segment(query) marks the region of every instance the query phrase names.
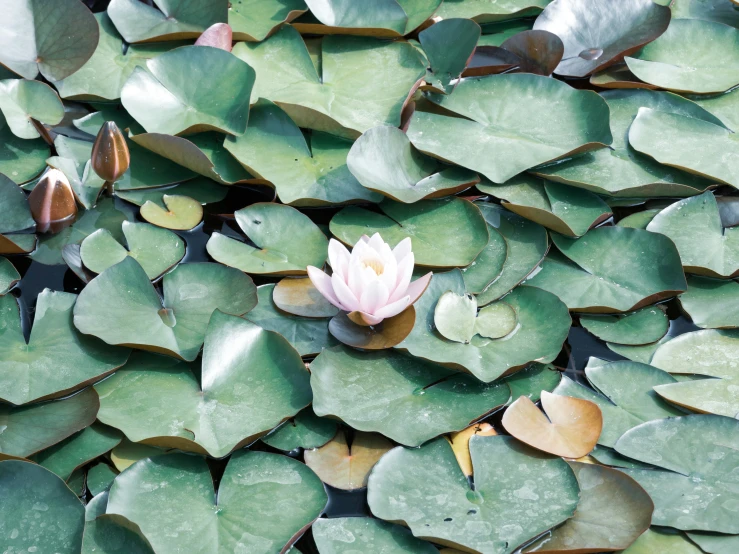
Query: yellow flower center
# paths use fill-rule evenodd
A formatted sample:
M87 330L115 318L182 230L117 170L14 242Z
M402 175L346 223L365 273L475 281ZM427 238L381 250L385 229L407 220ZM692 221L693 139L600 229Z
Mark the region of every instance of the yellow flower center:
M368 267L373 270L375 274L379 276L383 274L384 270L384 264L382 260L375 258L369 258L365 259L361 262L364 268Z

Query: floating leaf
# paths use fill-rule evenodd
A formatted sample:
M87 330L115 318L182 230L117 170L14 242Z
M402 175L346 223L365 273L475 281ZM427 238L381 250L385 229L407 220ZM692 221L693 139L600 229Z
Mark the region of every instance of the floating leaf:
M85 525L83 537L81 554L115 554L116 550L132 554L153 554L150 544L143 536L139 528L128 520L118 515L104 514L107 506L108 492L102 492L88 502L85 513Z
M0 81L0 108L11 131L16 136L23 139L33 139L41 137L34 121L52 126L60 123L64 115L64 107L56 93L51 87L39 81L14 79Z
M468 266L486 245L489 237L485 220L476 206L461 198L449 197L436 200L424 200L411 204L405 204L386 199L379 206L384 215L361 208L351 207L342 210L331 219L330 228L333 235L346 244L353 246L364 235L371 236L378 231L391 247L395 247L401 240L410 237L416 264L425 266L442 267ZM457 237L466 237L461 242Z
M397 128L386 126L380 126L368 130L353 144L345 161L350 171L363 186L399 202L412 203L427 198L434 198L455 194L476 184L480 179L474 172L461 168L443 165L436 160L420 153L411 143L406 134Z
M357 430L379 432L396 441L409 446L417 446L441 434L459 430L501 407L508 400L510 392L507 386L498 383L487 385L468 375L390 350L361 353L342 346L324 349L311 364L311 385L314 395L314 409L318 415L338 417Z
M163 198L165 195L172 196L185 196L196 200L202 204L207 204L222 201L226 196L228 192L227 188L203 177L199 177L181 184L174 185L149 189L128 190L124 191L118 190L115 193L116 196L136 205L141 206L148 201L160 205L160 207L165 208Z
M504 378L504 382L508 385L511 390L511 397L508 403L509 405L523 395L535 402L538 402L540 398L540 393L544 390L551 392L556 389L562 378L562 373L553 366L549 364L543 364L535 363L526 368Z
M594 74L590 77L589 81L591 85L608 89L646 89L653 90L658 88L657 86L642 82L629 70L625 62L619 62L609 66L605 69Z
M640 229L646 229L649 224L652 220L661 210L659 207L654 209L647 209L643 211L632 214L618 221L617 225L621 227L626 227Z
M739 328L739 283L732 280L723 280L694 276L687 276L688 290L679 297L680 304L684 311L688 314L695 325L704 329L713 328Z
M329 332L340 342L347 345L368 350L380 350L395 347L408 337L414 326L416 319L416 313L414 307L410 306L401 313L392 317L383 319L380 323L372 326L358 325L345 312L341 312L329 321Z
M287 313L303 317L318 318L334 317L340 311L324 297L315 287L309 278L284 278L275 286L272 299L276 306Z
M229 3L228 18L228 23L233 30L233 38L237 41L247 41L260 42L272 34L284 23L289 22L308 10L304 0L234 0Z
M658 342L646 345L638 346L629 346L612 343L607 343L608 348L614 352L630 360L648 364L651 360L654 353L658 347L672 339L673 337L668 334Z
M155 447L139 443L135 443L130 441L124 437L120 444L113 449L110 454L111 460L120 473L138 461L145 458L152 458L159 455L163 455L172 452Z
M20 0L3 2L3 20L0 26L0 63L26 79L35 79L39 72L49 81L61 80L75 72L92 56L98 43L99 35L95 18L88 8L76 0Z
M184 46L161 54L146 61L146 69L139 67L135 68L121 90L121 102L134 119L150 133L176 134L201 132L211 130L240 135L246 130L249 99L255 79L255 72L250 66L228 52L216 48L201 46Z
M739 15L733 5L722 0L673 0L670 4L673 18L678 19L698 19L712 21L716 21L739 29Z
M156 226L168 229L188 231L194 228L202 221L203 215L203 209L201 203L194 199L185 196L171 195L164 194L161 199L165 206L163 209L160 205L150 201L145 202L141 208L140 213L142 218Z
M445 338L451 341L468 344L475 332L477 309L477 302L474 296L469 294L459 295L450 290L442 294L437 301L434 311L434 328Z
M546 6L550 0L512 0L502 2L498 0L491 1L487 0L445 0L435 15L445 19L455 17L471 19L481 24L489 23L538 15Z
M461 269L467 291L476 294L480 293L500 277L509 255L507 241L500 230L486 220L489 237L488 243L470 265ZM488 210L480 208L484 218ZM542 229L545 241L547 239L546 231ZM478 203L478 207L484 205Z
M408 530L403 527L372 518L350 517L343 518L319 519L312 526L313 536L320 554L350 554L355 551L358 545L371 552L381 552L385 554L438 554L438 550L430 543L416 539Z
M510 37L499 46L519 57L518 71L547 76L551 75L562 59L564 52L564 46L561 39L555 34L544 30L525 30Z
M694 102L715 115L729 128L733 130L739 129L739 91L733 89L731 92L715 95L694 95L690 97ZM739 14L737 21L739 25ZM738 14L739 10L735 10Z
M438 439L418 449L396 448L384 456L375 467L369 479L368 502L373 514L383 519L407 523L414 535L471 551L495 553L512 552L519 546L572 516L578 503L579 489L572 471L563 460L543 455L523 446L511 437L496 436L478 437L470 439L470 450L474 467L475 485L473 491L458 464L451 447L445 439ZM444 502L433 502L434 498L443 498Z
M456 84L452 82L459 79L475 51L481 32L479 25L470 19L458 18L441 20L419 33L418 39L430 65L430 73L425 77L430 89L443 94L451 93Z
M255 287L250 278L239 271L216 264L208 263L182 264L163 278L163 301L151 284L144 270L135 260L128 256L122 262L109 268L91 281L82 291L75 307L74 324L81 332L94 335L111 344L122 344L173 356L190 361L196 358L204 339L207 326L213 312L219 310L226 314L243 315L256 305Z
M100 463L91 467L88 471L86 481L87 488L92 495L97 495L107 491L110 488L117 473L112 470L107 464Z
M50 155L49 145L42 139L27 140L16 137L10 129L4 116L0 113L0 174L6 175L14 182L20 184L26 183L39 175L46 167L45 161Z
M11 289L21 280L21 276L11 262L4 257L0 257L0 295L4 295Z
M213 233L207 244L207 250L211 257L217 261L245 272L259 274L298 275L305 274L307 266L323 267L328 251L328 241L323 233L308 217L292 207L273 203L256 203L235 212L236 221L247 236L258 247L254 247L218 233Z
M493 182L502 183L519 173L535 166L598 148L611 143L612 139L608 124L608 107L600 97L590 91L579 91L557 80L530 74L507 74L463 80L456 88L453 95L429 95L428 99L442 108L451 111L456 117L427 112L415 111L408 129L408 136L416 148L437 158L457 164L482 174ZM483 144L484 156L479 155Z
M404 42L386 42L371 38L326 36L322 41L319 57L323 71L317 71L306 46L297 30L290 26L286 26L262 43L239 43L232 53L246 62L258 72L252 98L255 102L259 97L272 101L285 111L298 126L327 132L349 138L357 138L362 132L379 125L399 126L402 110L410 91L425 74L425 67L413 46Z
M474 472L472 462L469 446L469 442L472 437L477 435L482 436L494 436L498 434L489 423L476 423L458 432L451 433L449 437L449 441L456 458L465 476L469 478L473 476Z
M338 429L338 423L331 419L316 416L312 407L307 407L299 412L295 417L290 419L271 433L263 437L261 441L271 447L288 452L294 451L300 448L305 449L319 448L324 445L335 436Z
M613 343L629 345L641 345L656 342L666 335L669 327L669 321L664 311L658 307L649 307L621 316L608 316L584 315L580 317L581 325L590 332L602 340Z
M3 216L0 222L0 233L11 233L28 229L35 226L35 222L31 214L27 198L22 189L4 175L0 174L0 211Z
M142 460L117 477L110 491L107 509L107 514L120 514L139 526L157 554L173 554L184 551L225 554L243 548L252 551L280 552L317 518L325 506L327 498L321 482L310 469L298 461L282 455L241 450L230 458L220 482L218 494L214 494L212 477L204 459L180 454ZM162 487L161 482L167 482L170 486ZM172 537L172 529L180 530ZM231 514L234 519L220 514Z
M656 552L669 552L672 554L703 554L703 551L690 542L683 534L678 531L667 528L651 527L634 542L628 549L624 550L624 554L652 554Z
M136 260L142 267L149 278L153 280L157 278L181 261L185 254L185 244L175 233L146 224L124 221L122 225L122 231L125 237L126 248L117 242L107 230L101 229L88 236L81 244L80 255L85 266L95 273L100 273L129 256Z
M694 533L688 532L687 535L691 540L700 546L702 551L712 554L732 554L739 545L739 538L735 535L728 535L708 533Z
M475 333L485 338L496 339L504 337L516 329L517 321L517 316L515 310L508 304L504 302L498 302L484 307L479 312L475 321L474 329Z

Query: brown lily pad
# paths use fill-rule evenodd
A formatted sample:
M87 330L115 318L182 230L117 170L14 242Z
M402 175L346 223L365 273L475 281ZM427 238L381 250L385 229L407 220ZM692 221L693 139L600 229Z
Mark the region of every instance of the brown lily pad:
M473 466L469 448L469 441L473 435L485 436L498 435L491 425L483 422L474 424L458 432L450 434L449 441L455 456L465 476L469 477L473 475Z
M558 36L550 32L542 30L531 30L517 33L502 43L500 47L518 56L520 61L518 70L522 72L531 73L546 76L550 76L562 59L564 52L564 45Z
M329 324L329 332L339 341L349 346L371 350L377 350L391 348L402 342L411 332L415 323L416 314L413 305L396 316L384 320L379 324L372 326L359 325L351 320L346 312L342 312L332 318Z
M326 318L336 316L339 310L324 297L315 287L309 278L292 278L288 277L281 280L274 288L272 300L279 309L285 312L303 317L318 318Z

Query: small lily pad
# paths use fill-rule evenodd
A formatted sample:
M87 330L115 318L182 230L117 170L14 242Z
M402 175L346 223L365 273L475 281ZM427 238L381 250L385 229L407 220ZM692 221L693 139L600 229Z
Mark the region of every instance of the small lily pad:
M117 474L111 467L104 463L98 463L89 468L86 478L86 484L89 491L92 495L97 495L107 491L112 484Z
M683 309L690 317L695 325L704 329L715 328L721 329L734 328L739 328L739 283L732 280L724 280L695 276L687 276L688 290L679 297L680 304Z
M288 420L274 431L263 437L261 441L271 447L287 452L291 452L300 448L305 449L311 449L321 447L334 437L338 429L338 423L332 419L316 416L312 407L307 407L299 412L295 417Z
M190 230L197 226L201 222L203 215L203 209L201 203L189 197L174 195L170 196L165 194L161 199L167 208L162 208L160 205L150 201L145 202L141 209L141 217L152 224L166 229L181 230L185 231Z
M477 302L474 296L468 294L458 295L452 291L447 291L438 299L434 312L434 325L437 331L448 340L467 344L475 333L477 309Z
M32 120L52 126L60 123L64 115L64 107L56 93L51 87L39 81L32 80L11 79L0 81L0 108L11 131L18 137L22 139L33 139L41 137Z
M496 302L482 308L477 315L474 326L474 332L482 337L492 339L496 339L504 337L510 333L516 328L517 322L517 316L515 310L508 304L504 302Z
M285 278L276 284L271 298L276 306L287 313L303 317L318 318L326 318L336 316L339 310L324 297L315 287L309 278Z
M312 526L313 537L320 554L350 554L355 551L358 544L372 552L387 554L438 554L438 550L430 543L417 539L404 527L373 518L347 517L343 518L319 519Z
M221 201L227 196L228 188L206 178L200 177L179 184L155 188L131 190L115 190L116 196L141 207L148 200L166 209L163 199L164 195L173 196L185 196L194 199L204 205Z
M308 8L303 0L234 0L229 3L228 16L228 23L233 31L233 40L241 41L261 42L276 31L284 23L289 22L305 12Z
M666 335L669 327L669 321L664 311L658 307L653 306L639 310L635 312L621 316L588 316L584 315L580 317L580 322L583 327L602 340L613 343L629 345L642 345L656 342Z
M4 295L10 290L21 280L21 276L11 262L6 258L0 256L0 295Z
M475 51L481 32L480 26L472 20L463 18L445 18L422 31L418 35L418 39L429 62L430 72L425 79L429 87L436 92L447 94L452 92L456 84L451 82L458 80L467 66Z

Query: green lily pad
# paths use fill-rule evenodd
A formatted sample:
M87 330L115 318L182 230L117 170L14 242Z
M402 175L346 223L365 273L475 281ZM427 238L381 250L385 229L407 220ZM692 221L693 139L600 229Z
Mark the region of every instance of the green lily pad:
M336 434L338 427L338 423L331 419L316 416L312 407L307 407L299 412L295 417L290 419L268 435L262 437L261 441L271 447L287 452L295 451L300 448L305 449L319 448L332 439Z
M311 364L311 385L314 396L313 407L317 415L337 417L358 430L379 432L395 441L408 446L418 446L439 435L460 430L506 404L510 395L509 387L503 383L485 384L470 376L392 350L361 352L341 346L324 350Z
M642 81L670 90L681 92L708 93L723 92L739 84L739 30L720 23L694 19L674 19L663 34L634 55L625 57L629 69Z
M739 275L739 228L723 228L716 199L710 191L701 195L676 202L660 212L647 227L648 231L662 234L670 238L676 245L685 271L713 277L731 277Z
M79 432L33 456L32 460L53 472L65 481L70 477L74 470L94 459L108 452L121 442L122 435L116 430L96 422Z
M711 379L692 380L654 388L658 394L671 402L700 412L735 417L739 414L739 395L737 388L739 373L734 360L739 353L739 331L731 330L702 330L681 335L662 345L656 350L650 363L655 366L676 374L698 374L714 378Z
M276 31L283 23L287 23L306 12L308 8L303 0L233 0L229 3L228 22L233 31L233 39L237 41L246 41L261 42Z
M434 159L421 154L410 142L405 133L395 127L381 126L366 131L352 146L347 157L346 163L350 171L363 186L399 202L412 203L427 198L433 198L452 195L471 187L480 181L475 173L465 169L452 166L445 166Z
M66 99L86 101L110 101L119 99L123 85L136 67L145 67L146 61L173 48L177 43L129 45L124 53L123 40L106 11L95 14L99 30L100 38L93 55L79 70L62 80L54 82L61 97Z
M739 185L737 178L739 149L734 133L723 126L691 117L642 108L629 131L629 142L634 149L652 157L660 163L691 172L711 180L735 186ZM716 154L712 156L701 156L699 151L707 148ZM664 136L670 136L669 141L664 141Z
M614 352L631 360L637 362L648 364L650 363L654 353L661 345L673 339L673 337L668 334L659 341L650 344L638 346L630 346L611 343L607 343L608 348Z
M372 236L377 231L392 248L402 240L410 236L416 264L435 267L466 266L473 262L487 244L489 237L485 220L475 205L461 198L448 197L436 200L422 200L412 204L405 204L386 199L378 206L385 215L354 207L345 208L333 217L330 223L330 230L340 241L352 246L364 235ZM458 237L466 237L461 242Z
M510 405L522 396L525 396L534 402L539 402L542 391L552 392L560 382L562 378L562 373L553 366L549 364L543 364L535 363L524 369L516 372L502 379L509 387L511 391L511 397L506 405Z
M677 382L674 378L666 372L644 364L629 361L609 362L601 367L589 367L585 370L588 380L597 390L593 390L563 376L560 385L552 392L556 394L588 400L598 405L603 416L603 428L597 443L603 446L613 447L622 434L646 421L680 415L684 412L666 403L653 391L653 387Z
M445 19L450 18L469 18L481 24L503 21L539 15L551 0L445 0L435 15Z
M88 489L92 495L97 495L102 493L108 491L114 480L117 474L117 473L104 463L98 463L90 468L87 473L86 482Z
M486 181L476 187L482 192L503 200L504 207L555 232L570 236L582 236L592 227L611 217L611 210L607 204L596 195L588 191L557 183L544 181L528 174L521 174L502 184L496 184Z
M451 93L455 86L452 81L459 79L475 51L481 32L480 25L469 19L459 18L443 19L419 33L418 38L424 53L429 62L430 72L425 79L429 87L436 92L447 94Z
M496 204L479 202L475 203L481 211L489 227L496 229L505 240L507 247L507 254L501 270L477 295L478 305L485 305L500 298L510 291L532 273L544 258L549 248L549 239L546 229L536 223L509 211ZM464 270L466 286L469 280L468 275L470 268Z
M23 461L9 460L0 462L0 493L4 500L0 509L0 534L3 538L3 547L11 551L24 552L53 552L59 554L79 554L81 546L84 523L84 507L80 501L61 479L43 467Z
M122 348L113 348L92 337L86 337L77 332L72 323L72 312L77 296L71 293L55 292L46 289L38 296L33 327L29 343L24 338L18 306L14 297L10 295L0 296L0 330L0 398L15 405L62 396L84 387L109 374L126 363L130 350Z
M217 261L245 272L257 274L298 275L305 274L307 266L322 267L326 260L328 249L328 241L322 231L308 217L292 207L273 203L256 203L233 213L239 226L256 246L254 247L216 232L212 234L206 246L211 257Z
M26 79L35 79L39 72L50 81L60 80L74 73L92 56L99 39L97 24L93 15L87 7L76 0L18 0L4 6L2 25L0 23L0 63Z
M465 79L455 89L453 95L429 95L428 99L457 117L417 111L412 116L407 133L414 146L423 152L482 174L493 182L503 183L521 172L538 165L592 150L611 143L612 137L608 126L609 112L606 102L593 92L576 90L563 82L537 75L520 73ZM480 144L484 145L484 156L480 155Z
M629 70L625 62L618 62L590 76L589 81L591 85L608 89L643 89L654 90L658 88L657 86L642 82Z
M673 0L670 4L673 18L678 19L699 19L719 22L739 29L739 15L731 2L727 3L720 0Z
M403 522L409 526L414 535L475 552L502 553L514 552L519 546L572 516L578 503L579 489L573 472L562 459L544 455L522 445L511 437L495 436L473 436L469 444L474 470L475 486L473 491L462 471L448 442L443 439L436 440L419 449L396 448L384 456L375 467L369 479L368 502L373 514L383 519ZM432 498L443 498L444 502L434 502Z
M82 542L81 554L115 554L122 552L129 554L153 554L150 544L143 536L139 528L128 520L119 515L105 514L108 498L108 492L102 492L88 502L85 512L85 524Z
M739 536L735 535L728 535L708 533L694 533L688 532L688 537L700 547L702 551L711 554L732 554L739 546Z
M584 77L609 65L659 37L667 29L671 15L669 7L659 5L651 0L630 0L619 3L617 11L607 0L555 0L545 8L534 24L534 29L549 31L560 37L565 45L563 59L554 71L559 75L574 77Z
M312 318L329 318L338 314L339 309L328 301L316 288L308 277L283 279L275 286L272 299L277 308L289 314Z
M110 459L120 473L141 459L149 458L174 452L177 450L167 450L139 443L135 443L130 441L124 437L120 444L113 449L110 453Z
M280 106L299 127L315 129L350 138L356 138L366 130L379 125L400 126L402 110L411 90L425 74L425 67L412 45L404 42L385 42L374 38L327 36L321 42L318 58L323 71L317 71L305 43L296 28L285 26L263 43L238 43L233 50L233 54L245 61L257 71L257 77L252 94L253 103L260 97L271 101Z
M517 318L515 310L505 302L498 302L486 306L481 309L477 315L474 329L475 333L485 338L496 339L504 337L513 331L517 324Z
M571 322L565 306L554 295L533 287L518 287L504 299L516 312L518 323L516 330L502 339L489 339L474 335L469 344L462 344L444 339L434 328L434 310L437 302L443 293L450 290L459 295L465 294L464 282L458 269L449 272L434 274L427 289L414 306L417 314L414 329L398 348L406 350L411 354L452 368L469 372L482 381L491 382L508 372L522 368L534 361L547 363L556 358L567 335Z
M618 221L617 226L640 229L646 229L649 224L652 220L661 210L659 207L654 209L649 209L632 214Z
M11 233L28 229L35 226L35 221L33 220L26 195L20 187L13 181L0 173L0 212L3 216L0 222L0 233Z
M221 479L218 494L214 493L212 476L203 458L177 454L142 460L117 477L110 491L107 509L107 514L120 514L139 526L157 554L173 554L179 552L208 552L224 554L243 548L250 552L280 552L319 516L327 501L323 485L315 474L301 462L282 455L241 450L231 457ZM178 529L177 536L172 536L172 529ZM169 486L160 486L165 481Z
M31 120L52 126L60 123L64 115L64 107L56 93L51 87L39 81L15 79L0 80L0 108L12 133L22 139L34 139L41 136Z
M554 293L573 311L607 313L632 311L683 292L687 287L678 252L671 240L663 235L642 230L614 226L597 228L590 231L580 239L573 239L552 233L552 240L560 251L551 253L542 263L540 271L528 279L526 283Z
M4 116L0 113L0 174L4 174L0 179L1 181L6 174L13 182L20 184L26 183L39 175L46 167L46 160L50 155L49 145L42 139L27 140L16 137L11 131Z
M536 169L533 173L548 179L607 195L648 197L657 196L691 196L704 190L713 183L709 180L677 169L666 167L649 157L637 151L629 142L629 130L635 117L642 107L696 118L720 125L720 120L697 104L672 93L632 89L607 91L600 94L610 108L610 128L614 139L610 148L589 152L568 161ZM671 144L680 139L677 130L673 129L661 136L663 140Z
M734 508L739 501L735 485L737 477L734 470L739 462L739 422L730 418L711 415L691 415L645 423L625 433L618 441L615 448L621 454L655 466L662 470L628 469L621 470L638 482L649 494L655 505L652 524L694 531L708 531L737 534L739 530Z
M145 270L128 255L122 262L109 268L91 281L82 291L75 306L74 323L78 330L98 337L110 344L125 344L191 361L196 358L203 342L211 315L215 310L234 315L243 315L256 305L256 289L250 278L238 270L211 263L182 264L163 278L163 300L151 284Z
M128 43L193 38L199 37L202 32L215 23L227 21L227 2L223 0L156 0L155 5L142 5L136 0L112 0L108 8L108 14L119 32Z
M450 290L442 294L437 301L434 311L434 328L445 338L452 341L467 344L475 333L475 327L477 312L477 302L474 296L467 294L459 295Z
M630 547L623 551L623 554L653 554L656 552L669 552L672 554L703 554L703 551L690 542L681 532L667 528L651 527L634 542Z
M739 129L739 90L733 90L729 92L716 95L694 95L689 98L702 107L715 115L722 121L724 125L733 130ZM738 20L739 24L739 10L735 10Z
M364 188L350 172L347 166L347 157L352 144L344 139L320 132L313 133L308 141L296 124L279 106L261 98L251 110L247 132L240 137L227 139L224 146L250 173L273 186L282 202L300 206L335 204L362 201L379 202L382 196Z
M203 211L202 204L196 200L185 196L173 195L165 195L162 196L163 207L156 203L149 201L145 202L142 206L140 212L141 217L153 225L167 229L186 231L190 230L197 226L202 221L203 215Z
M471 264L466 267L461 268L467 291L476 294L480 293L501 276L508 254L508 247L507 242L502 233L487 221L489 239L487 244ZM487 210L481 208L484 217ZM544 234L546 239L546 230Z
M385 554L437 554L438 550L430 543L415 538L406 528L369 517L347 517L344 518L319 519L312 526L313 535L319 554L351 554L356 551L358 545L370 552L381 552Z
M102 422L122 430L130 440L161 447L169 447L222 457L234 450L252 442L298 412L310 403L309 375L299 355L283 337L237 317L215 312L206 333L200 382L196 376L196 369L187 364L151 354L140 354L111 378L95 386L102 399L98 417Z
M599 463L605 465L612 467L633 469L652 468L653 466L636 461L621 455L611 448L596 445L589 455L592 458Z
M723 329L739 328L739 283L732 280L723 280L694 276L687 276L688 290L679 297L681 307L690 317L696 326L706 329L714 328Z
M184 46L161 54L146 61L146 69L139 67L135 68L121 90L121 102L131 116L149 132L175 135L183 133L194 133L211 130L240 135L246 130L249 100L255 78L255 72L250 66L223 49L201 46Z
M153 280L157 278L181 261L185 254L185 244L175 233L146 224L124 221L122 226L126 247L117 242L107 230L100 229L89 236L82 242L80 252L82 261L87 268L96 273L100 273L129 256L135 259L143 268L149 278Z
M581 325L590 332L602 340L613 343L637 346L656 342L665 336L669 327L669 320L664 311L658 307L653 306L620 316L610 316L584 315L580 317Z
M116 196L136 205L141 206L150 201L164 208L166 207L163 200L163 196L185 196L193 199L204 205L210 203L219 202L225 198L228 192L226 187L204 177L199 177L183 183L169 186L148 189L128 190L124 191L120 190L115 191Z
M3 257L0 257L0 295L4 295L11 289L21 280L21 276L11 262L7 259Z
M0 459L13 458L26 458L56 444L93 423L97 414L99 405L98 395L89 387L78 394L65 399L19 407L14 407L7 404L0 405L0 419L3 423L3 433L0 437Z

